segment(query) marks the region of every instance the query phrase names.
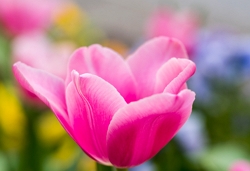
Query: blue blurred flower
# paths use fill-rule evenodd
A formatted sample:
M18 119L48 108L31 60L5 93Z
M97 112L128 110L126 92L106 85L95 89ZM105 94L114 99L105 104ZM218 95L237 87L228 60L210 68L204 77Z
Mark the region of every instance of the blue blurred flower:
M198 66L197 67L205 77L210 77L222 78L229 81L234 81L234 79L239 79L239 77L246 76L245 71L250 69L250 37L245 35L238 35L234 33L226 31L212 31L208 32L202 32L199 41L197 45L195 56L195 61Z
M197 97L198 101L207 101L211 100L212 94L212 84L219 81L221 83L231 85L229 84L237 85L241 84L247 79L249 79L250 65L250 37L245 35L239 35L233 32L228 31L224 30L212 30L201 32L194 55L193 59L196 64L197 68L197 72L190 81L190 87L197 93Z
M129 171L154 171L155 169L154 165L149 161L146 162L140 165L129 169Z
M201 116L204 114L193 111L191 115L187 122L184 125L177 134L176 137L179 143L182 147L183 148L185 153L189 158L193 159L197 159L201 154L207 147L207 143L208 137L207 133L205 130L205 122L203 117Z

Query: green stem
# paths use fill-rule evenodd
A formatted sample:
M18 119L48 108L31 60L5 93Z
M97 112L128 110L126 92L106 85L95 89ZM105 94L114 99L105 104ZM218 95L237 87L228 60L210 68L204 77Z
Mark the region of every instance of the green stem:
M128 171L128 169L124 168L116 168L116 171Z
M128 171L128 169L124 168L116 168L109 166L102 165L98 163L96 163L96 170L99 171Z
M99 171L114 171L113 167L109 166L102 165L98 163L96 163L96 170Z

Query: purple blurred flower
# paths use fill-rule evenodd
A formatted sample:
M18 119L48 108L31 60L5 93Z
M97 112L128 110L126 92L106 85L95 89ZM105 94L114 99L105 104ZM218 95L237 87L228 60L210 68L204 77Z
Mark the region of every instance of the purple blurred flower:
M231 81L242 76L246 76L246 70L249 70L250 64L250 36L242 36L234 34L229 32L223 31L213 31L209 32L205 32L201 34L198 45L197 46L194 60L198 66L197 66L202 75L209 78L215 78L224 79L228 81Z
M187 155L192 158L194 158L198 156L205 150L206 146L207 138L208 138L206 132L205 133L204 121L200 114L201 113L193 112L189 119L180 130L177 135L176 137L178 141L183 148L186 154Z
M218 81L223 82L227 84L239 84L249 78L250 66L250 37L246 36L238 35L235 33L224 30L213 30L211 31L204 31L200 34L196 49L194 55L193 59L197 66L197 71L193 78L190 81L190 87L196 91L197 95L197 99L201 101L207 100L212 97L211 90L211 83L214 81Z
M156 167L155 169L154 165L149 161L146 162L138 166L134 167L128 170L131 171L155 171Z

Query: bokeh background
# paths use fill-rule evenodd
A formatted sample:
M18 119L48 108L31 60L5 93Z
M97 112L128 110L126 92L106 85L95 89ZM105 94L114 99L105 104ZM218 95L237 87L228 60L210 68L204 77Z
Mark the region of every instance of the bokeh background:
M196 73L188 83L190 89L196 92L196 99L191 117L174 139L151 160L140 166L131 169L131 171L227 171L238 161L250 162L250 21L249 2L245 0L223 0L219 1L213 0L208 1L190 0L128 0L124 1L110 0L87 1L81 0L36 0L1 0L0 5L0 171L94 171L96 166L94 161L87 157L70 137L65 132L51 111L33 95L19 87L13 77L11 67L14 62L21 61L37 68L43 69L61 77L65 77L64 69L71 53L79 47L96 43L112 48L125 58L130 54L134 52L137 47L149 39L158 36L165 36L178 38L185 46L191 60L195 61L197 68Z

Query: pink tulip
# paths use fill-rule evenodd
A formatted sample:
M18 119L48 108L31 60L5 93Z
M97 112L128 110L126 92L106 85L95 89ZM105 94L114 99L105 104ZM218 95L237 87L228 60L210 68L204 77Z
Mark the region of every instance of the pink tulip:
M55 11L56 7L58 7L58 0L1 0L0 7L0 22L2 22L8 32L15 35L17 34L30 32L31 31L40 30L46 28L50 23L50 21L52 17L53 11Z
M193 13L185 11L181 12L177 12L167 8L157 8L151 15L147 23L146 28L146 37L151 38L160 36L164 36L176 38L180 40L185 46L188 52L192 52L195 45L196 39L196 35L198 31L198 20L196 16Z
M191 112L194 99L195 93L187 89L186 82L195 72L195 64L189 60L183 47L178 40L162 37L151 40L143 45L125 61L121 56L109 49L96 45L81 48L75 51L71 57L68 66L68 73L66 81L56 76L41 70L32 68L20 62L14 64L13 69L16 78L21 85L38 96L50 107L66 130L82 149L92 158L98 162L107 165L114 165L115 167L126 168L138 165L153 157L156 154L168 143L187 120Z
M71 54L74 50L74 48L75 48L73 44L69 42L61 42L56 44L49 40L49 39L44 33L40 32L31 32L33 33L19 35L19 36L15 37L12 42L12 53L13 61L20 61L27 64L32 67L44 70L62 78L65 79L67 73L65 69L67 67L67 63Z
M238 161L232 164L230 168L230 171L250 171L250 163L246 161L242 160L241 160L239 161Z

